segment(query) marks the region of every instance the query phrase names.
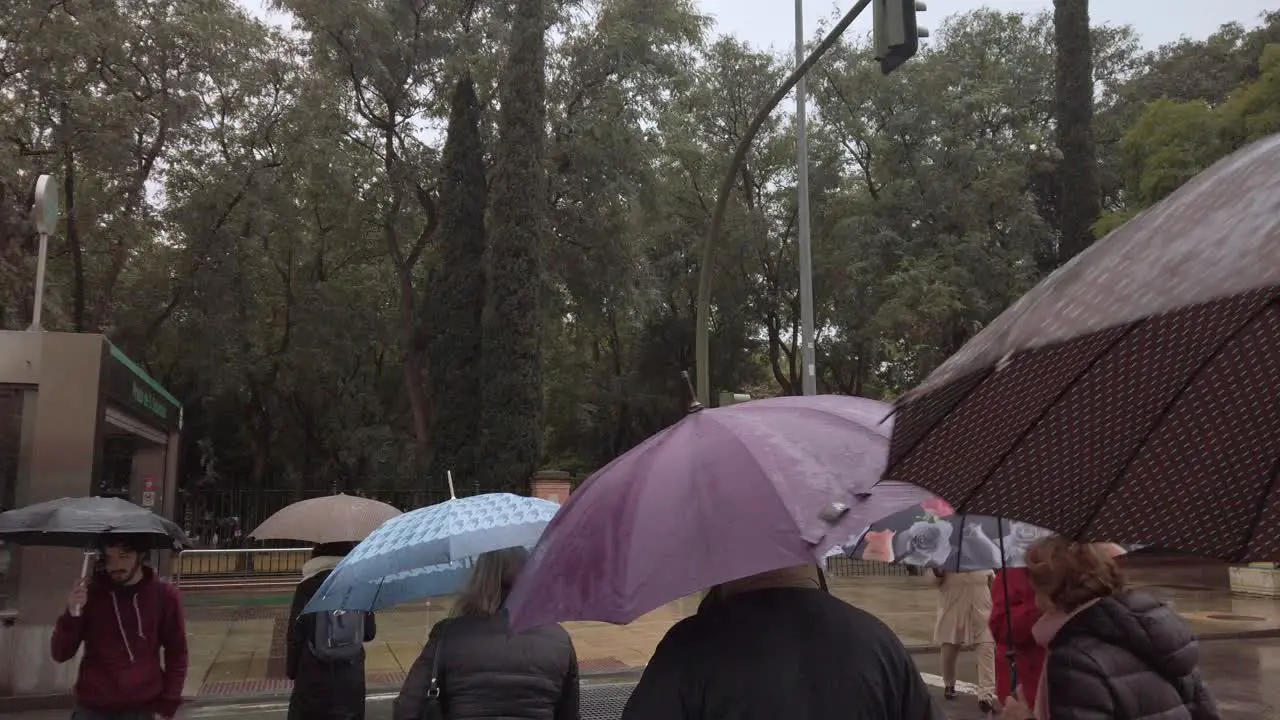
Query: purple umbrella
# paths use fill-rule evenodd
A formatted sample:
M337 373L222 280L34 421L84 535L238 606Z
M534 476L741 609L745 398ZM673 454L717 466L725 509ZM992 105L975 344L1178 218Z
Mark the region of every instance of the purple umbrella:
M926 500L929 495L906 483L876 483L885 467L891 424L883 421L890 409L885 403L854 397L828 395L766 399L693 413L607 465L576 491L548 526L507 602L515 630L556 622L586 619L624 624L667 603L716 584L785 566L820 562L834 547L855 542L873 521Z

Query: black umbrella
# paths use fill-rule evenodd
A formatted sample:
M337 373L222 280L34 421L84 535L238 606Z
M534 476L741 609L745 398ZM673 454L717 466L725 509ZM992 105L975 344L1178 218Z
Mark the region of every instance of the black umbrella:
M121 499L101 497L59 498L58 499L0 513L0 540L25 545L88 548L94 546L106 536L126 535L155 549L168 548L179 550L193 546L183 530L174 523L148 510Z
M1142 544L1238 562L1280 559L1280 137L1276 134L1223 159L1165 199L1078 255L1003 313L898 403L886 479L915 484L949 501L958 513L996 515L1048 528L1076 540Z

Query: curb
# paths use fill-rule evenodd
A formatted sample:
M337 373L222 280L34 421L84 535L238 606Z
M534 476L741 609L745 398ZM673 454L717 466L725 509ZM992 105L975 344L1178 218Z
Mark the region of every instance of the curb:
M269 691L265 692L229 695L184 697L184 707L214 707L250 703L287 702L291 692L285 691ZM73 701L69 694L20 697L0 697L0 712L5 714L29 711L70 709ZM1214 642L1280 638L1280 628L1274 629L1231 631L1206 633L1197 636L1200 642ZM633 681L639 678L644 668L632 668L624 670L586 674L581 678L584 683L594 685ZM366 695L393 695L398 693L400 685L371 685L366 688ZM912 656L939 652L941 646L936 644L916 644L905 647Z
M247 703L278 702L287 702L291 693L284 691L268 691L268 692L233 695L226 695L184 698L184 707L214 707ZM638 680L644 668L634 668L626 670L585 675L580 678L584 685L605 685ZM395 695L400 691L401 685L371 685L366 687L366 696Z

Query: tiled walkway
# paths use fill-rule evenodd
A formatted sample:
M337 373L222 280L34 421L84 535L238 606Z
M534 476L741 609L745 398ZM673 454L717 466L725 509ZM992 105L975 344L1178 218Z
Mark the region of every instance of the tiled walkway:
M260 598L252 605L229 606L205 597L190 597L188 612L191 664L186 691L187 696L241 695L288 690L289 682L284 676L284 635L289 598ZM605 673L644 666L659 640L673 623L696 610L697 598L686 598L655 611L626 626L584 622L565 624L574 639L583 673ZM834 579L832 593L880 617L911 647L931 644L937 592L926 577ZM1194 585L1162 584L1149 588L1172 604L1201 636L1268 631L1280 632L1280 601L1230 596L1227 592ZM398 685L421 649L431 625L448 614L448 602L396 608L378 615L378 639L368 645L366 669L370 688Z

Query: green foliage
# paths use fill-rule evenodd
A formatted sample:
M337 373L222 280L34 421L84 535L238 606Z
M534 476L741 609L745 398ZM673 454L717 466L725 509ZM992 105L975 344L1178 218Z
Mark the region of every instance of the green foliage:
M1258 57L1258 76L1231 91L1220 104L1214 105L1203 99L1178 100L1163 98L1147 103L1123 137L1122 152L1127 204L1125 208L1104 219L1098 229L1112 230L1139 210L1162 200L1195 175L1222 157L1255 140L1280 131L1280 43L1264 47Z
M487 296L482 317L482 336L479 453L478 481L483 487L521 489L531 480L540 460L543 418L540 291L547 204L544 172L546 101L546 9L544 0L516 0L509 53L502 77L486 279Z
M725 163L752 115L792 66L789 52L759 52L732 39L711 37L694 0L590 0L546 5L541 25L515 23L508 3L280 0L297 33L265 26L226 1L144 0L60 6L17 0L0 7L0 325L18 329L29 321L35 245L24 202L34 175L48 171L70 187L76 213L53 240L45 318L51 330L101 329L187 403L185 470L192 485L312 489L442 486L447 468L465 485L522 487L538 465L589 472L681 417L688 399L679 372L692 368L698 256ZM810 75L810 183L820 390L892 398L914 384L1040 277L1060 254L1063 159L1055 150L1053 17L979 10L948 18L919 57L888 78L877 73L865 38L846 37ZM1277 15L1255 30L1227 26L1204 41L1185 41L1142 55L1129 28L1091 27L1098 174L1105 213L1092 228L1101 236L1239 144L1277 130ZM766 123L732 191L713 291L712 388L765 396L798 391L795 145L789 113L781 111ZM484 247L490 283L476 271Z
M458 80L453 93L447 137L442 154L443 175L439 189L440 229L433 254L428 258L424 300L419 320L425 340L433 409L430 437L434 447L434 466L429 475L439 477L452 470L458 478L476 478L475 446L480 433L481 359L481 316L485 301L485 214L488 191L480 126L480 109L470 73L465 74Z
M1123 156L1127 182L1133 199L1140 207L1149 205L1163 198L1221 156L1221 119L1208 104L1195 100L1182 102L1162 99L1149 104L1126 134L1123 145Z

